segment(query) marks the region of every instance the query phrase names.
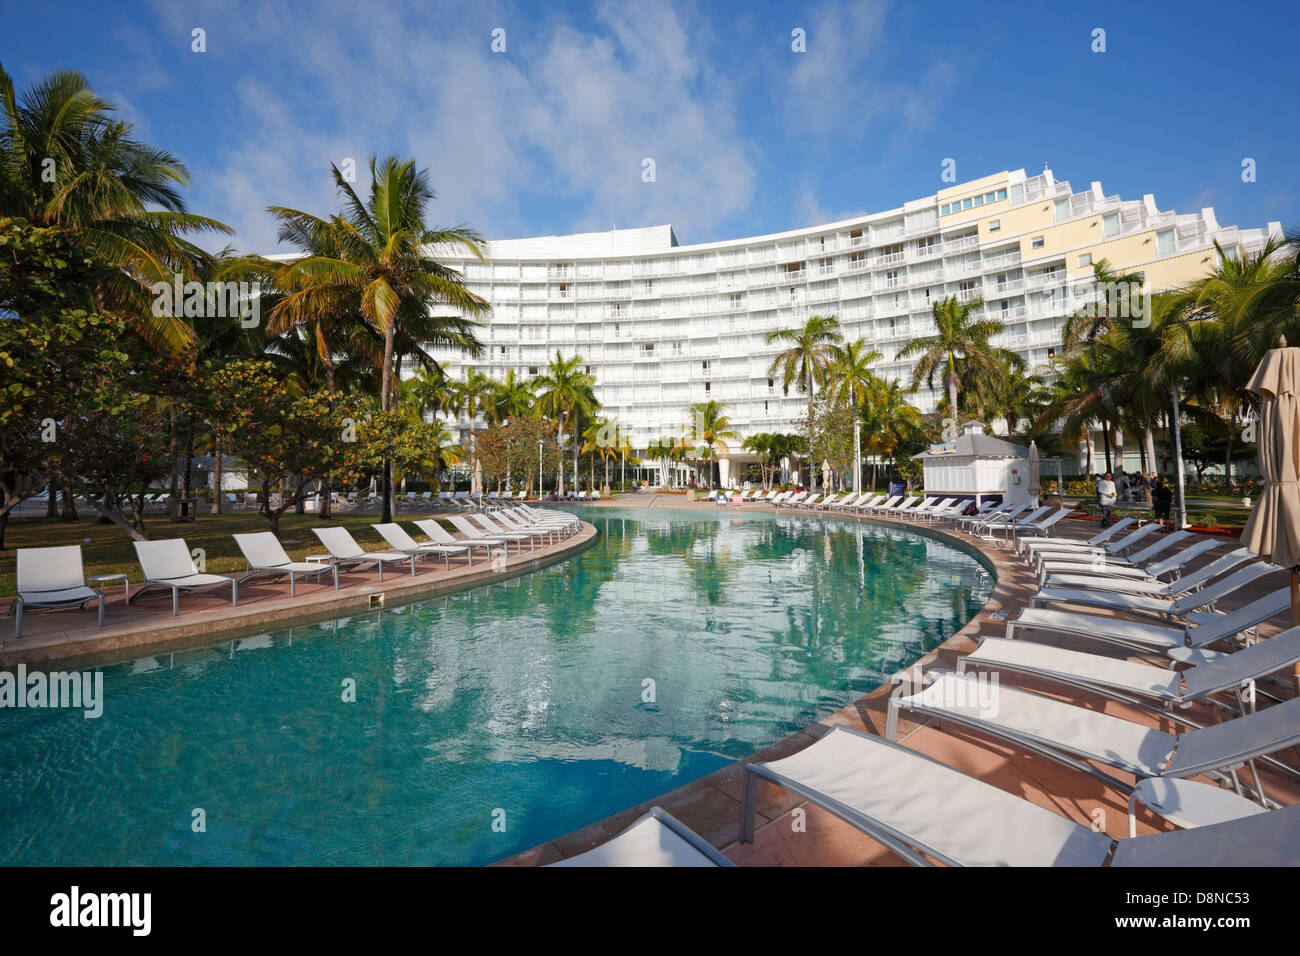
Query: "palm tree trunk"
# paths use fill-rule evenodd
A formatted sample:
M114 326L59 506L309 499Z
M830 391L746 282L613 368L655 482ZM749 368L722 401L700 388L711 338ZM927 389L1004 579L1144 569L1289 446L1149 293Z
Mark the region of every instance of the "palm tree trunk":
M1107 473L1112 471L1111 451L1109 425L1105 420L1101 420L1101 424L1105 457L1106 469Z
M47 490L46 519L54 519L58 517L59 482L56 476L52 476L48 481Z
M381 411L386 412L390 410L393 373L392 367L395 331L393 321L389 320L384 331L384 345L383 366L381 372ZM386 456L383 461L383 477L381 523L391 523L393 514L392 489L392 461Z

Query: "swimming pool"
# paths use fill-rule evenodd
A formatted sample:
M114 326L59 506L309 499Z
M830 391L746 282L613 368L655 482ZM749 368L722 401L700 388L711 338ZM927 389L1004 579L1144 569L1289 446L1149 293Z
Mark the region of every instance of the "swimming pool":
M960 628L987 598L993 579L973 557L947 543L909 530L808 517L715 511L618 508L582 512L602 532L593 547L569 560L511 580L436 599L104 668L104 716L92 720L67 710L0 710L0 864L77 865L426 865L487 863L543 842L701 777L814 721L864 694Z

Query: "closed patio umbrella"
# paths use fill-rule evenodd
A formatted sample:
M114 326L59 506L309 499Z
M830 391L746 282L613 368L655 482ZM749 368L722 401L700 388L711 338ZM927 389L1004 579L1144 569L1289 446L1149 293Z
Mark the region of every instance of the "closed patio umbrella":
M1259 461L1264 487L1242 533L1241 542L1253 552L1277 565L1291 569L1292 626L1300 624L1300 348L1287 348L1284 338L1280 347L1267 352L1246 388L1262 397L1258 436Z
M476 459L473 475L472 483L471 496L476 497L482 495L482 485L483 479L481 461Z
M1028 456L1028 468L1029 476L1028 493L1036 506L1038 498L1041 494L1041 483L1039 475L1039 453L1035 441L1031 441Z

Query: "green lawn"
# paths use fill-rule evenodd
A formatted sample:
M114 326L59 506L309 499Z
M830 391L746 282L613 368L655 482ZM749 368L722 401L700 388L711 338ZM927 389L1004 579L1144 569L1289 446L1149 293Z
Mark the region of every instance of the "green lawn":
M83 514L80 520L66 523L41 517L11 518L0 554L0 596L15 595L16 548L81 544L87 577L111 573L127 573L134 584L143 580L130 538L114 524L98 524L95 517ZM183 537L190 549L204 548L208 573L244 572L245 564L231 534L264 531L270 529L267 520L256 512L226 515L203 515L193 522L171 523L164 515L147 518L145 523L153 540ZM348 527L365 550L383 550L383 539L367 527L378 522L378 513L336 515L332 521L323 523L317 515L283 515L280 520L280 538L286 550L294 560L325 551L310 528L327 525ZM416 532L404 514L397 519L412 533ZM111 582L108 587L120 586L120 582Z

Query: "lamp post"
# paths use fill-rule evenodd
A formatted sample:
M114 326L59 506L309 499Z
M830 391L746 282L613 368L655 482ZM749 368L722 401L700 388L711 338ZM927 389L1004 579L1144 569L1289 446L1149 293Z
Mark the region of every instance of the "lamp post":
M861 495L860 487L861 473L862 469L860 439L860 433L862 424L860 420L855 420L854 427L855 465L853 488L854 495Z
M543 466L543 448L544 440L539 440L539 464L538 487L538 500L542 500Z

